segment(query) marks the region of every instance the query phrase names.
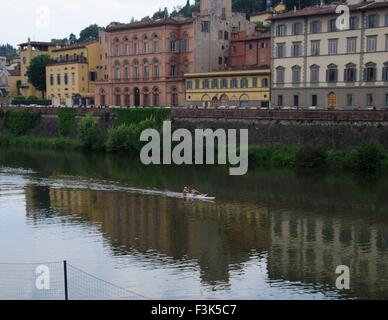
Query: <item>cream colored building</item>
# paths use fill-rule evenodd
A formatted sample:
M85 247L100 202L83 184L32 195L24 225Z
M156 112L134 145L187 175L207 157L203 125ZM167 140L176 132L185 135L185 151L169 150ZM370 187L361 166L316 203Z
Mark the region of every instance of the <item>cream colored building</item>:
M339 15L335 13L336 7L330 6L312 7L273 15L271 19L273 24L272 33L272 107L314 107L335 109L374 108L383 108L388 106L388 1L369 1L353 0L348 3L350 10L350 28L342 31L336 29L335 21Z
M89 41L91 42L78 43L59 49L53 50L52 57L55 61L46 67L46 77L47 97L53 101L53 105L65 105L69 106L78 105L87 105L94 104L94 95L95 89L94 84L98 79L98 75L101 68L100 46L99 41Z

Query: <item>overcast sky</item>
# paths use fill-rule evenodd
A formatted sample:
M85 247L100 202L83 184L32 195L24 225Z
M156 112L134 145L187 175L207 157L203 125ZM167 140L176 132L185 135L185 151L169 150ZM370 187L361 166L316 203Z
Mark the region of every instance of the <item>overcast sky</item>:
M53 38L63 38L68 37L71 32L78 36L80 31L91 24L95 23L101 26L107 26L111 21L126 22L130 22L131 18L139 19L147 15L151 15L160 8L168 7L170 13L174 6L186 4L186 0L14 0L10 1L2 1L1 6L2 15L0 21L0 44L9 43L15 46L20 43L26 42L29 36L32 40L49 41Z

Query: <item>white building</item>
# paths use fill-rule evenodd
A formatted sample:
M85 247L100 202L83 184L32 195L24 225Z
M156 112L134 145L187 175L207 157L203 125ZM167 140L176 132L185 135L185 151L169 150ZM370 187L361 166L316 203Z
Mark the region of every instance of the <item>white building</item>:
M271 68L272 76L272 107L317 107L334 109L339 108L383 108L388 107L388 0L365 1L361 0L349 0L348 5L350 12L350 28L346 30L336 30L336 19L341 15L336 13L336 6L317 6L276 14L272 18L272 63Z

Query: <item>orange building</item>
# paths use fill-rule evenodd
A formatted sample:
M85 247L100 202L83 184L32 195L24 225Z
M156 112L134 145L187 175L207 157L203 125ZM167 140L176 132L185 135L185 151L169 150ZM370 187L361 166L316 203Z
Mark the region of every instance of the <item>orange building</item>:
M231 49L230 56L231 60L230 67L240 69L248 67L259 67L270 66L270 58L271 53L270 48L270 33L260 33L260 31L256 31L255 33L249 35L245 32L237 32L232 34Z

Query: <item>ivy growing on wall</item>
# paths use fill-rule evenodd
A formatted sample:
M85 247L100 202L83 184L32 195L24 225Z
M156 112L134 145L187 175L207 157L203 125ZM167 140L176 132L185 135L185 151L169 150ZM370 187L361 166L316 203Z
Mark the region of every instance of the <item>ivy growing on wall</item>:
M17 111L11 110L5 111L4 120L4 127L9 130L13 134L18 135L22 135L26 133L29 129L33 129L36 125L38 121L40 115L30 110Z
M75 110L72 109L62 108L58 110L58 129L59 135L63 137L67 137L69 136L76 125L76 115Z

